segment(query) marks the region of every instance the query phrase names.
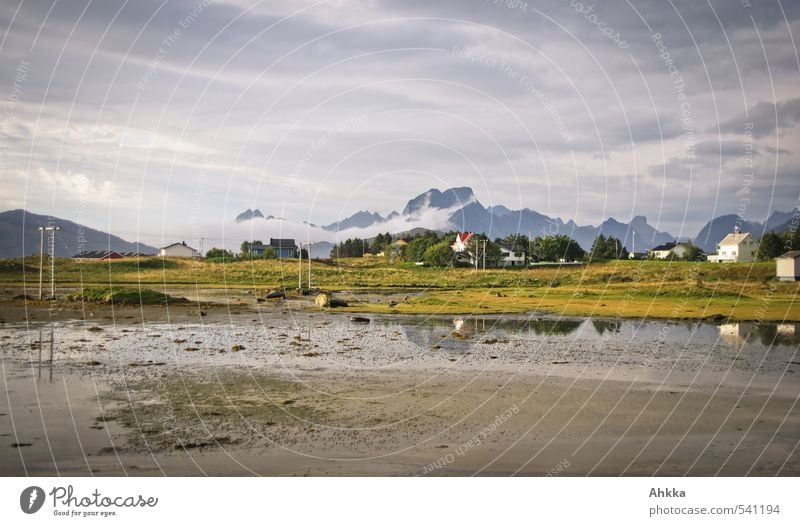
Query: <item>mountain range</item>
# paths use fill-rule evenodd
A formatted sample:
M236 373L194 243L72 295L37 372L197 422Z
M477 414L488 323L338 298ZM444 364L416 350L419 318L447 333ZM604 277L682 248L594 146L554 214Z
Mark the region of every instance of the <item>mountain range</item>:
M338 233L338 237L360 237L369 238L379 231L389 231L394 234L420 227L441 231L454 230L486 233L491 239L517 233L535 236L551 234L564 234L574 238L584 249L589 249L599 234L616 237L631 251L644 252L654 247L678 239L673 234L658 230L649 224L645 216L635 216L628 222L619 221L614 218L608 218L599 225L578 225L572 220L564 221L560 218L553 218L528 208L515 210L500 204L484 208L470 187L458 187L442 190L433 188L409 200L401 213L393 212L384 217L380 213L363 210L341 220L321 227L325 231ZM764 224L753 221L746 221L735 215L723 215L707 223L692 240L706 252L713 253L716 249L716 243L737 226L743 231L753 233L757 239L767 232L782 232L787 230L795 212L785 212L775 211Z
M644 216L636 216L626 222L608 218L599 225L578 225L572 220L564 221L560 218L553 218L528 208L515 210L501 204L484 207L469 186L442 190L433 188L409 200L401 212L392 212L385 216L377 212L362 210L337 222L321 226L302 221L293 221L264 214L258 209L248 209L235 217L235 226L227 229L224 236L226 247L237 252L242 239L280 237L291 237L314 241L310 246L312 257L328 257L333 243L343 239L356 237L370 239L380 232L389 232L395 235L423 230L448 231L453 230L486 233L491 239L517 233L534 236L551 234L566 234L588 250L599 234L616 237L631 251L641 252L676 239L675 235L655 229ZM157 249L146 244L127 241L117 236L83 226L68 220L36 214L22 210L12 210L0 213L0 258L17 257L39 253L39 226L54 220L61 228L56 238L56 255L71 256L78 252L81 238L83 250L114 250L120 252L156 253ZM709 254L715 252L716 243L737 227L759 239L767 232L786 232L800 216L800 209L789 212L776 211L763 223L745 220L735 215L724 215L710 220L691 240ZM213 230L204 235L214 236Z
M33 213L20 209L0 212L0 258L21 257L39 253L40 237L39 226L47 226L51 221L60 226L55 238L55 254L59 257L70 257L81 251L107 250L153 254L157 253L158 249L142 243L127 241L117 236L83 226L68 220ZM47 237L45 237L45 246L47 246Z

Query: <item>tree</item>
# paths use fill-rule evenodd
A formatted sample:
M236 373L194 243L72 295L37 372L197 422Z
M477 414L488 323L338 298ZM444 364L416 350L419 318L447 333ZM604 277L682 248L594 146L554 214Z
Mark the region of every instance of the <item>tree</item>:
M501 239L497 238L496 242L511 247L520 247L527 251L530 249L531 241L526 235L520 234L512 234Z
M683 259L687 261L701 261L705 259L705 255L703 251L697 246L692 243L690 239L687 242L683 244L685 248Z
M573 261L584 257L586 253L578 243L567 235L556 235L552 236L537 237L534 241L533 246L533 257L545 261L558 261L562 259L569 261Z
M424 260L424 256L427 249L436 244L439 240L426 236L422 237L418 237L414 239L406 246L405 255L406 260L416 262Z
M333 246L330 256L332 258L361 257L369 251L369 244L365 239L357 238L348 239L341 243Z
M453 265L454 253L451 247L445 242L439 242L439 243L429 246L425 251L422 259L426 265L437 267L445 267Z
M796 228L792 231L791 227L788 231L784 233L784 247L785 251L794 250L800 250L800 228Z
M627 259L629 254L626 248L617 238L610 236L607 239L604 235L600 234L595 240L592 246L589 256L591 260Z
M501 249L500 244L490 241L485 234L475 234L468 242L468 249L471 254L477 254L477 259L478 267L482 266L485 259L486 267L493 266L497 266L503 259L504 255Z
M206 258L224 258L233 259L234 255L228 250L212 247L206 254Z
M481 264L484 257L483 252L485 249L485 258L487 266L497 266L502 260L504 256L499 244L487 240L485 247L481 244L481 250L479 254L481 261L478 263Z
M371 253L375 255L386 250L386 248L390 246L392 242L391 234L388 232L384 234L380 233L373 239L371 246Z
M783 238L775 233L767 233L761 239L758 250L758 259L764 261L776 258L785 252L785 242Z
M250 255L253 246L262 246L263 244L261 240L256 240L251 242L249 241L243 241L240 247L240 251L243 256Z

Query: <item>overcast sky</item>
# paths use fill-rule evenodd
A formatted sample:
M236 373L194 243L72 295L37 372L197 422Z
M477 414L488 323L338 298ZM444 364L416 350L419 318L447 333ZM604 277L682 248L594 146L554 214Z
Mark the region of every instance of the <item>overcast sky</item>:
M408 199L432 187L471 186L483 205L502 204L595 225L610 216L622 221L644 214L653 226L677 235L694 236L708 219L730 212L761 222L771 210L790 210L800 203L800 59L794 42L800 41L800 2L667 0L598 2L487 0L244 1L11 0L0 3L2 86L0 120L0 209L20 208L61 217L151 243L197 233L213 237L246 207L289 219L326 224L363 209L385 213L402 209Z

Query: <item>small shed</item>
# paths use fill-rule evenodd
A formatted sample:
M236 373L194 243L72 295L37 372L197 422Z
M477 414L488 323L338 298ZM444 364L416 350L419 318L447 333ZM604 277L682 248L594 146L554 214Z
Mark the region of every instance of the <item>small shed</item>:
M779 280L784 281L797 281L800 274L800 251L790 251L776 258L776 274Z

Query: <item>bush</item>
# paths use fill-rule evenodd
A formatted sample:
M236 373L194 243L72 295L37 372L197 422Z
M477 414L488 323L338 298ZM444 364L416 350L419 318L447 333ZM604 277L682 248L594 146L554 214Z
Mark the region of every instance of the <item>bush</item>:
M81 301L93 303L101 303L119 305L161 305L171 303L184 303L188 301L184 298L175 297L148 289L134 289L102 287L84 289L82 293L69 294L66 298L69 301Z
M441 242L427 248L424 253L422 259L425 263L427 265L435 267L447 267L453 265L454 253L450 246L445 242Z

